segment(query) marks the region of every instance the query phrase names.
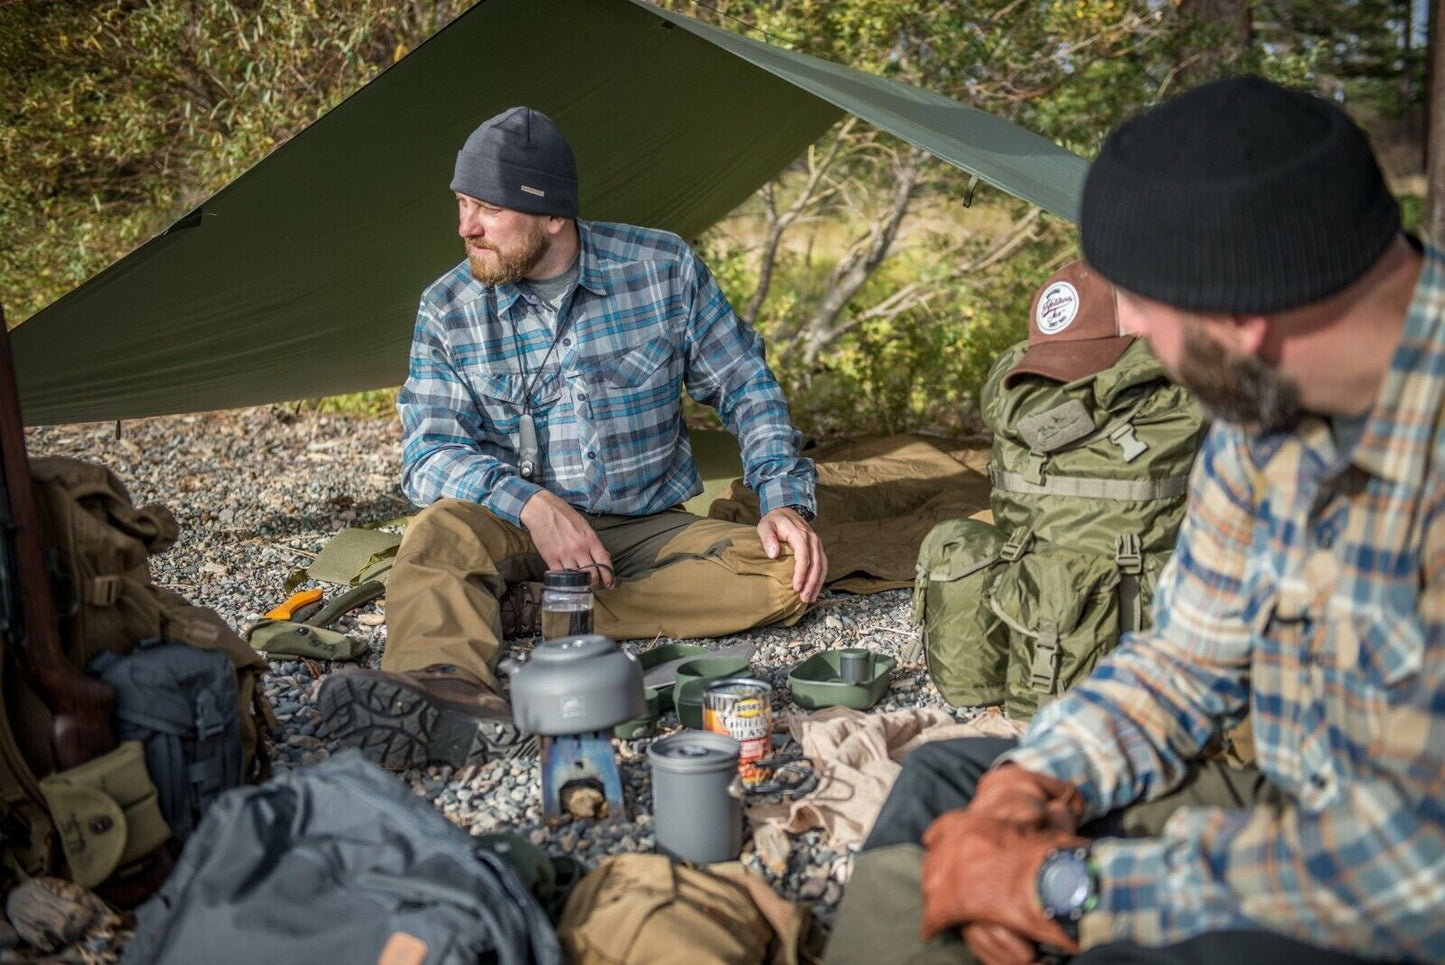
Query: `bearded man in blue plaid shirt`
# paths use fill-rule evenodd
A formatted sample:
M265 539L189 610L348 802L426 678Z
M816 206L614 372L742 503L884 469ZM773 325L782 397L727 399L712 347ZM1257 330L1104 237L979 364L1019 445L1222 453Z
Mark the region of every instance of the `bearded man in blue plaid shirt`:
M387 586L388 643L381 670L332 675L319 693L325 733L389 767L476 763L528 749L496 687L493 668L504 634L534 631L540 581L547 570L584 570L596 592L595 631L615 638L710 637L798 619L822 591L828 562L810 522L816 510L814 466L799 454L800 439L756 333L737 318L703 262L675 234L579 219L576 165L569 142L547 116L520 106L483 122L459 151L452 186L467 259L432 284L421 297L407 381L397 400L404 431L403 489L423 510L407 528ZM680 505L703 490L681 411L681 391L714 408L740 444L745 481L760 497L762 517L756 527L693 516Z
M1086 260L1116 286L1120 326L1141 337L1217 419L1195 464L1186 519L1155 596L1153 629L1127 637L1086 682L1043 709L1019 744L984 740L932 744L910 757L854 867L828 956L831 963L973 961L1002 965L1076 953L1075 962L1224 963L1231 965L1445 960L1445 287L1445 255L1401 231L1400 215L1362 131L1334 104L1251 77L1202 86L1124 124L1108 136L1084 186L1080 231ZM1202 755L1248 715L1258 767L1230 769Z

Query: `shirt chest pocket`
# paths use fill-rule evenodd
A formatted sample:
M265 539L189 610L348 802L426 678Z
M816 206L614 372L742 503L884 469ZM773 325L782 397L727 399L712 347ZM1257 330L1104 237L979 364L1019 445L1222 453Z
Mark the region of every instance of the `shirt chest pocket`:
M497 437L496 441L508 443L517 431L519 418L530 400L530 406L533 413L543 412L557 401L561 393L560 374L554 369L527 375L514 371L484 369L470 372L467 378L480 406L484 431Z
M581 366L584 379L598 388L636 389L672 376L676 361L671 341L666 336L659 336L639 345L628 348L611 357L594 358Z
M1425 632L1418 615L1413 609L1405 611L1389 607L1372 606L1355 610L1345 619L1334 621L1333 648L1334 664L1342 674L1370 688L1387 691L1411 680L1421 669L1425 645Z

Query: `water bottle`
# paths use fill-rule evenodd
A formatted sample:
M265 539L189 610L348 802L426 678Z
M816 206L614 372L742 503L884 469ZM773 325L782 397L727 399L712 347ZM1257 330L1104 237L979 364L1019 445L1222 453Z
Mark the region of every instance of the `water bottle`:
M565 569L546 571L542 598L541 628L544 641L593 633L593 597L589 583L589 576L585 571Z

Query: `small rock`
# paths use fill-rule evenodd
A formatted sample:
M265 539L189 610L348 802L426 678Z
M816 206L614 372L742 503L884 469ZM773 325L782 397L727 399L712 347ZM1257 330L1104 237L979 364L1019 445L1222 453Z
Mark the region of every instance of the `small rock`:
M106 925L113 916L100 899L79 885L56 878L37 878L21 884L11 892L6 902L6 914L14 930L25 943L46 952L72 945L89 931Z
M231 571L229 567L223 564L208 562L199 567L199 572L206 575L221 577L229 576Z
M355 617L357 623L369 627L376 627L384 625L386 621L385 615L381 614L363 613Z
M786 872L792 849L791 841L786 831L774 824L763 824L754 831L753 843L763 867L776 876L782 875Z
M830 883L826 872L819 874L812 874L804 881L798 892L799 898L806 901L815 901L823 898Z

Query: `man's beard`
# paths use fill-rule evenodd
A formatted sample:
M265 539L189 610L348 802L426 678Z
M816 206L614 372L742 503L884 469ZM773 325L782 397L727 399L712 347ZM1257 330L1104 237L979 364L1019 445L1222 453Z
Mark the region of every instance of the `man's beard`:
M1299 421L1301 410L1298 386L1255 356L1231 357L1222 346L1195 330L1186 328L1183 340L1183 354L1177 378L1215 419L1268 431L1293 429Z
M493 246L487 245L493 256L488 258L480 254L468 240L464 243L472 277L480 283L491 286L518 282L525 278L540 261L547 251L547 235L541 224L533 224L515 249L503 251Z

